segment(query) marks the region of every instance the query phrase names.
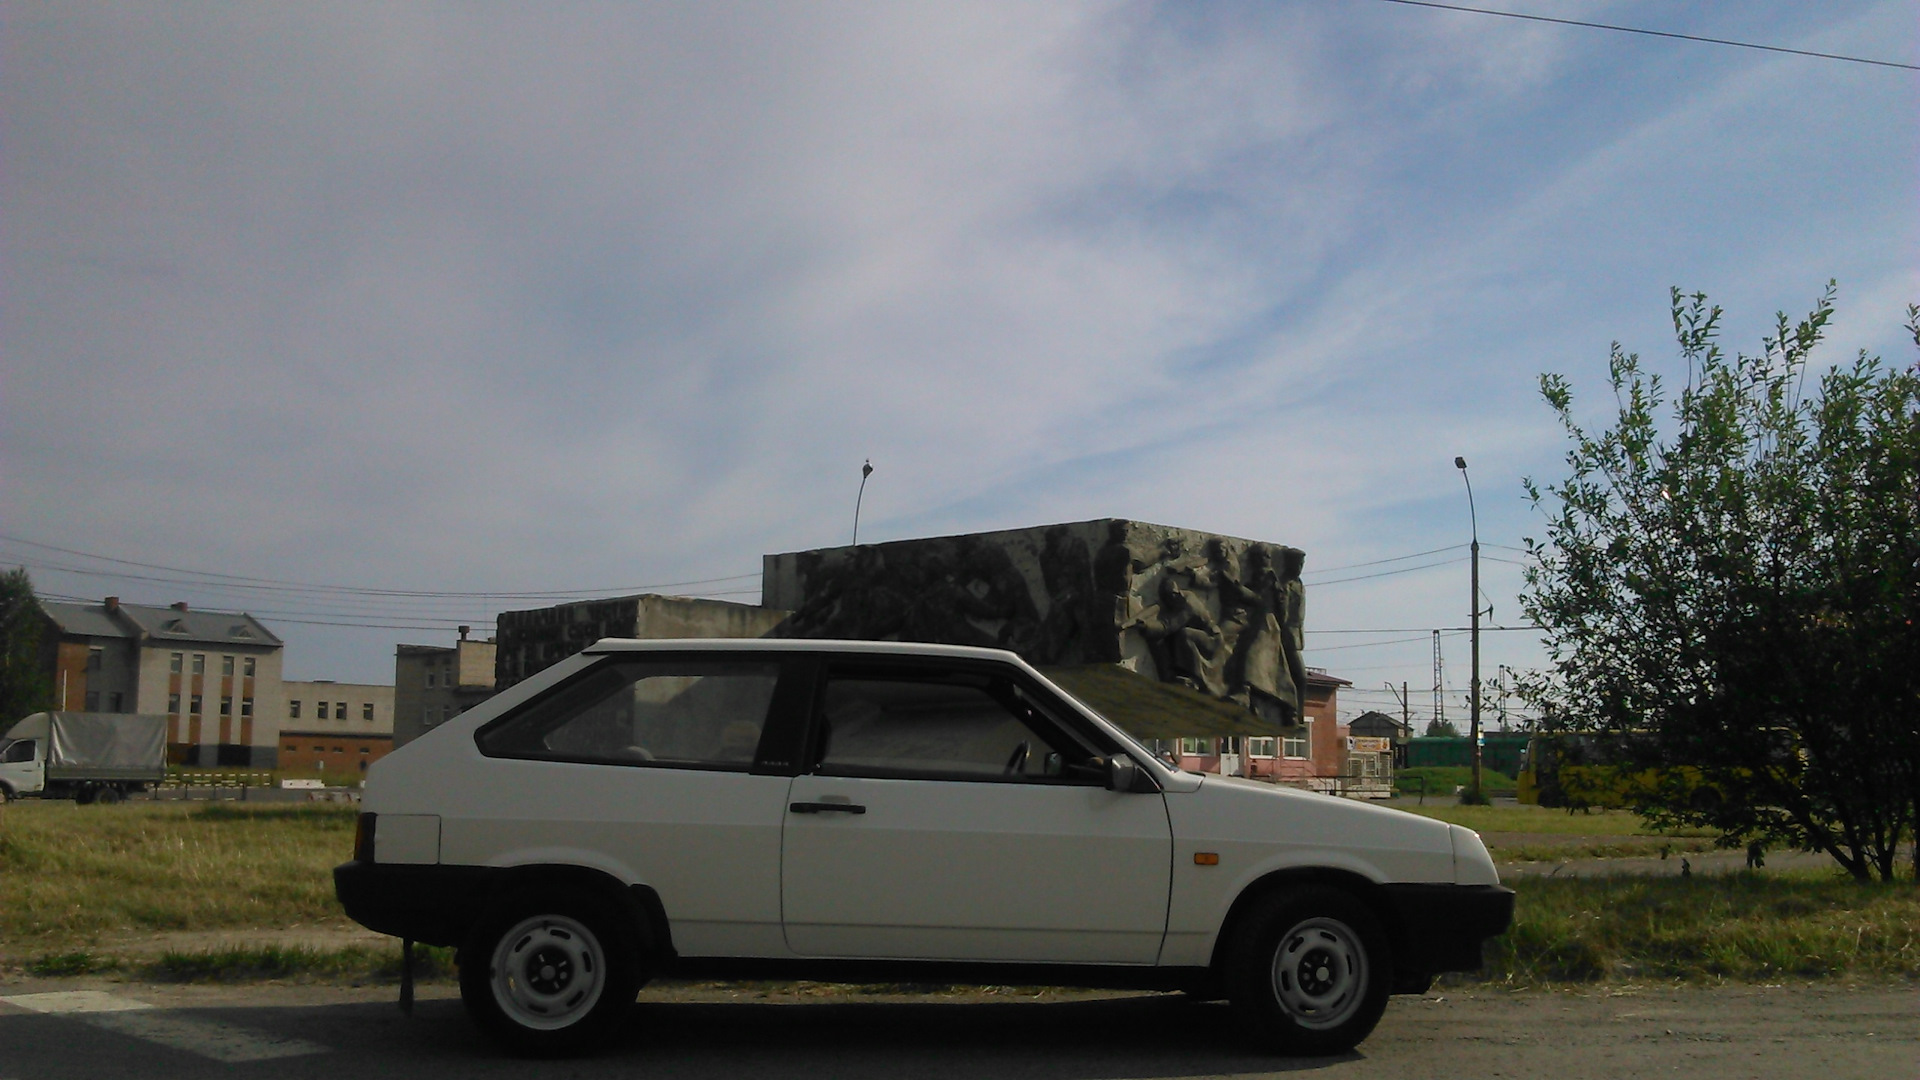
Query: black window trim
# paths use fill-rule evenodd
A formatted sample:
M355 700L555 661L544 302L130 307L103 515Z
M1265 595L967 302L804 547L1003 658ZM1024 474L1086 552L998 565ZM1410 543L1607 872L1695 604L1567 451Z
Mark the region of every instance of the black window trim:
M796 691L810 689L804 656L742 651L702 650L663 652L610 652L594 656L591 663L476 729L473 734L476 750L488 760L583 765L617 768L633 768L763 775L793 775L793 768L778 758L770 760L770 749L777 752L783 735L790 746ZM775 668L775 686L752 763L744 764L639 760L616 760L558 755L538 756L489 752L484 736L558 696L566 693L607 665L638 662L759 664Z

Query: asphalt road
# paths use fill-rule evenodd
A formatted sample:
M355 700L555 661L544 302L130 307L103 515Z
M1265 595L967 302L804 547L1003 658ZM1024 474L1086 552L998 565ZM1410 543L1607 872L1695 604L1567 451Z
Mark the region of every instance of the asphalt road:
M752 1077L756 1080L979 1077L1057 1080L1163 1077L1250 1077L1305 1072L1333 1077L1416 1078L1551 1077L1557 1080L1667 1076L1694 1078L1912 1078L1920 1076L1920 988L1910 986L1594 990L1590 993L1458 991L1395 999L1377 1032L1354 1053L1331 1059L1284 1059L1247 1053L1236 1043L1228 1010L1167 995L1042 994L877 995L810 989L650 988L635 1009L631 1031L596 1057L536 1064L502 1057L470 1026L448 987L425 988L411 1020L397 1013L391 988L146 986L87 980L33 980L0 984L0 1080L118 1080L123 1077L419 1078L518 1077Z

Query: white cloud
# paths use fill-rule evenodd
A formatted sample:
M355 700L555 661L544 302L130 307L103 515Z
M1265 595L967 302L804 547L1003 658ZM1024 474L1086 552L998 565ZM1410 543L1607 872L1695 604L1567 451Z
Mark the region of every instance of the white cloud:
M1800 259L1728 222L1778 219L1774 175L1830 176L1764 114L1834 108L1834 93L1885 95L1806 68L1636 52L1627 75L1607 65L1627 47L1582 31L1380 5L928 5L86 9L8 5L0 216L5 222L4 531L129 557L307 580L450 589L615 585L753 572L760 553L843 541L860 460L876 459L862 532L871 538L1121 514L1299 543L1322 565L1412 551L1458 531L1453 453L1474 459L1485 533L1517 538L1516 475L1552 463L1553 432L1529 399L1533 371L1597 361L1607 337L1658 325L1665 284L1744 271L1738 299L1853 272L1875 298L1912 285L1911 261L1887 245L1885 174L1902 159L1868 123L1843 115L1814 141L1871 167L1855 202L1808 216L1780 239L1818 253ZM1458 604L1394 578L1315 601L1315 617L1433 621ZM1738 199L1692 233L1648 191L1713 198L1699 155L1739 160ZM295 636L341 677L378 677L388 635L326 636ZM1898 5L1860 5L1829 34L1885 37ZM1641 6L1586 5L1573 16L1643 14Z

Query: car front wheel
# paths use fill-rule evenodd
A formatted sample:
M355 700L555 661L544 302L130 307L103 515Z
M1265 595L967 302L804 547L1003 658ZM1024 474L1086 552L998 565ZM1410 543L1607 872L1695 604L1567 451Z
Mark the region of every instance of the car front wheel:
M639 986L639 957L615 915L596 902L577 897L567 899L510 903L479 925L463 950L460 980L463 1001L477 1023L511 1050L545 1057L578 1052L598 1044L632 1005Z
M1381 926L1361 900L1339 889L1313 887L1291 890L1268 899L1241 926L1229 966L1230 1000L1244 1030L1261 1048L1276 1052L1312 1055L1337 1053L1352 1049L1372 1031L1383 1013L1392 981L1391 958Z

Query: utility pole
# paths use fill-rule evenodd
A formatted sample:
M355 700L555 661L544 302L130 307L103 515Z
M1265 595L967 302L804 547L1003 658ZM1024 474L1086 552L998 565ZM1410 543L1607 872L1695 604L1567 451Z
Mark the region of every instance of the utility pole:
M1466 485L1469 499L1472 532L1471 549L1471 643L1472 660L1470 690L1470 743L1472 754L1472 767L1471 796L1474 803L1482 802L1482 753L1480 745L1481 702L1480 697L1480 600L1479 577L1480 545L1477 536L1477 518L1466 461L1463 456L1456 456L1455 465L1461 472Z
M1435 628L1432 633L1433 675L1433 721L1436 727L1445 725L1444 682L1444 666L1442 654L1441 631Z
M1402 709L1402 739L1411 739L1411 727L1408 691L1408 685L1404 680L1397 690L1391 682L1387 682L1385 686L1389 693L1395 696Z

